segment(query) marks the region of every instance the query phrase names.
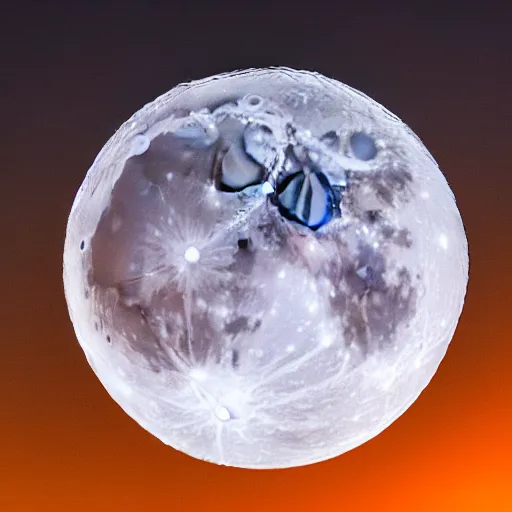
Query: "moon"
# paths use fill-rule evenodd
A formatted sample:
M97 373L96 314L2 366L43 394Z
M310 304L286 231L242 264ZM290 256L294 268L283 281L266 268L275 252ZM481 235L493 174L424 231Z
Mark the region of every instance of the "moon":
M375 437L406 411L432 379L452 339L463 305L468 278L468 249L464 228L453 193L435 161L419 139L400 119L358 90L313 72L271 68L237 71L179 85L142 108L123 124L98 154L76 196L67 224L63 273L66 299L76 336L93 371L114 400L139 425L166 444L193 457L222 465L259 469L303 466L336 457Z

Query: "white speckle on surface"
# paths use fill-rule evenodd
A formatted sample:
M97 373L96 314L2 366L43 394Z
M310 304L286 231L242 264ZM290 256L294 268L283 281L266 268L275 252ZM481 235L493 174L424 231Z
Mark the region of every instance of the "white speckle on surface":
M214 412L215 416L220 420L223 421L227 421L231 419L231 415L228 409L221 405L219 405L215 407Z
M122 393L127 397L132 395L133 394L133 390L131 386L127 384L125 380L117 380L117 384L120 391Z
M284 279L286 275L285 271L283 270L281 270L278 274L278 278L280 279Z
M317 301L315 301L309 305L308 309L309 313L313 314L317 312L319 308L319 305Z
M251 357L261 358L263 355L263 351L260 349L249 348L248 353Z
M199 297L196 301L196 303L197 307L201 310L206 310L208 305L207 304L207 303L203 298Z
M200 258L200 254L199 250L195 247L191 246L186 249L184 257L190 263L196 263L198 262Z
M366 266L364 266L356 270L356 274L362 279L366 279L368 267Z
M424 199L429 199L430 195L428 191L424 190L422 190L420 194L420 197Z
M321 338L321 345L326 348L331 346L332 345L334 341L334 337L332 333L326 332L324 332Z
M205 370L200 368L195 368L190 371L190 377L197 381L201 382L205 380L207 378L207 374Z
M217 315L222 318L227 318L229 314L229 310L226 306L222 305L216 309L216 311Z
M441 234L439 238L439 243L441 247L445 250L449 249L448 248L448 239L446 235L445 234Z
M293 344L288 344L286 347L286 352L291 353L295 351L295 345Z
M268 195L274 192L274 189L272 185L268 182L264 182L261 188L261 190L264 195Z
M166 325L164 324L163 323L160 327L160 336L164 339L166 339L167 338L169 333L168 334L168 329Z
M171 181L173 177L173 173L172 172L168 172L166 175L166 179L169 183Z

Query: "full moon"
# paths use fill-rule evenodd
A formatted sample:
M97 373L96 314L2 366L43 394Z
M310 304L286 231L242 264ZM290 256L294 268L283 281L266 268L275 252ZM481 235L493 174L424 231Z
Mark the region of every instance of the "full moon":
M193 457L218 464L247 468L281 468L305 465L333 458L358 446L382 432L412 404L433 377L451 341L463 306L468 277L468 250L463 224L449 185L422 141L397 117L358 90L313 72L271 68L237 71L179 85L142 108L120 127L97 156L75 198L68 221L64 253L64 281L66 298L75 333L89 363L108 393L135 422L165 443Z

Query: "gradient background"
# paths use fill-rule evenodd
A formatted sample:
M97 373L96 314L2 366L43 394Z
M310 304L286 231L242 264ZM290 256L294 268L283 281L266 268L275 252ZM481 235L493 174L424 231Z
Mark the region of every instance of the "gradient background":
M436 10L384 2L387 10L369 2L310 2L292 8L256 1L229 5L210 0L208 8L197 1L168 2L11 2L0 6L1 169L0 196L1 229L0 382L0 511L257 511L512 511L512 287L511 254L512 187L510 181L512 57L511 17L504 2L465 2ZM360 89L393 111L417 132L438 161L455 194L466 226L470 249L470 281L465 308L453 342L432 383L411 408L380 436L339 458L307 467L274 471L255 471L213 466L172 450L144 431L113 402L94 375L76 341L63 296L61 261L67 217L75 194L94 157L117 127L142 105L179 83L231 69L278 65L316 70Z

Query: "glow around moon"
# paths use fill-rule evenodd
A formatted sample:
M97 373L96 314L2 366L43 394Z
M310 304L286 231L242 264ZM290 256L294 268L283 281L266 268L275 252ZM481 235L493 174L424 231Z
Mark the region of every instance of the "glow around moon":
M453 194L431 155L410 129L394 115L359 91L315 73L274 68L234 72L177 86L133 115L102 149L83 182L70 212L64 254L64 284L71 320L90 365L113 399L141 426L167 444L194 457L220 464L250 468L274 468L304 465L335 457L369 440L388 426L412 404L436 372L455 330L463 304L468 276L467 240Z

